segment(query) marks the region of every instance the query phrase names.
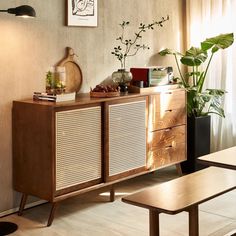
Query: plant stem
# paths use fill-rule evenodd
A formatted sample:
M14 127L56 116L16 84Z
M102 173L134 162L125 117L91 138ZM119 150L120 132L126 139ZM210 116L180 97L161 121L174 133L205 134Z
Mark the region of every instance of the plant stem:
M122 61L123 60L120 60L121 65L121 69L125 68L124 67L123 63L124 64Z
M130 42L127 44L126 53L125 51L126 56L124 57L124 61L125 60L127 56L132 56L136 55L136 54L140 48L137 49L136 52L132 53L134 54L129 54L130 51L132 47L137 41L140 37L143 31L144 32L146 31L144 30L150 29L155 25L160 25L164 22L168 20L170 18L166 17L168 18L161 20L163 21L157 22L153 22L153 23L146 26L142 25L144 26L139 30L139 32L135 34L136 36L133 41L134 42Z
M195 66L193 66L193 85L195 88L196 84L196 78L195 71L196 73L195 69Z
M130 22L123 21L120 25L122 29L121 35L116 40L120 41L121 44L125 46L123 47L122 45L122 47L118 45L117 47L114 47L114 51L110 52L114 55L115 55L120 62L121 64L121 68L125 69L126 65L126 59L127 57L136 55L139 50L139 49L143 48L144 49L149 49L148 47L144 45L140 45L136 44L141 37L142 39L142 33L147 31L148 30L154 29L153 25L157 25L161 27L162 27L164 22L169 20L169 16L165 17L167 18L161 17L163 18L159 21L156 21L152 23L146 25L142 23L140 23L140 25L138 28L138 33L135 33L135 36L132 41L132 39L125 39L125 31L126 27L129 23ZM131 50L135 51L131 53L130 52Z
M198 66L196 66L196 87L198 83L198 76L199 78L198 71Z
M206 77L207 71L208 73L209 66L213 57L214 53L212 53L207 65L206 69L203 76L202 83L199 89L199 92L203 91L202 90L203 85Z
M175 55L174 53L175 60L177 65L178 71L180 75L181 79L181 81L186 89L187 86L186 81L185 81L181 72L177 57L176 53Z
M127 55L127 57L134 56L138 53L137 52L142 48L137 48L135 52L132 54Z

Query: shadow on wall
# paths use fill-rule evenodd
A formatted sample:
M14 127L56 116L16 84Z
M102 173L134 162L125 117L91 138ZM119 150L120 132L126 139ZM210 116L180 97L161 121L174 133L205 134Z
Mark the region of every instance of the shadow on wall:
M157 53L153 55L152 55L149 60L148 62L148 66L155 66L153 65L157 66L155 65L160 66L167 66L166 63L167 60L166 60L161 56Z
M106 85L115 84L112 80L112 75L110 75L106 77L101 83L102 84Z

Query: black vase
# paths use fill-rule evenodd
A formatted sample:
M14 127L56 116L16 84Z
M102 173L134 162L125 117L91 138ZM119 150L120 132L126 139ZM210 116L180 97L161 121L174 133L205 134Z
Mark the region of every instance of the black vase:
M197 158L199 157L210 153L210 141L211 121L211 117L209 116L203 116L201 117L188 117L187 122L187 161L181 163L182 171L185 173L189 173L202 169L207 166L202 165L197 162Z
M125 83L119 83L120 91L120 92L124 93L128 93L128 85Z

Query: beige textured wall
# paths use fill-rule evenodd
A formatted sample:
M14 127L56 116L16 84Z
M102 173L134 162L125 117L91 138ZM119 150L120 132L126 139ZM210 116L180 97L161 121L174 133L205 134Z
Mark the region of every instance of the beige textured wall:
M150 23L154 20L158 20L163 16L169 15L170 19L164 27L148 33L144 37L145 43L149 44L151 49L147 51L142 51L135 57L130 59L127 64L127 67L134 66L157 65L174 65L172 58L166 59L160 58L155 54L163 47L168 47L181 49L183 45L183 0L98 0L99 15L98 22L98 27L94 28L72 27L65 26L65 0L42 0L38 1L22 0L1 0L0 5L0 9L5 9L24 4L32 5L37 10L37 19L27 19L18 18L12 15L4 13L0 13L0 27L1 31L0 42L0 213L19 205L19 194L15 193L12 188L12 169L11 132L11 115L12 101L27 98L32 96L33 91L40 91L44 90L45 84L45 75L48 68L56 63L64 57L65 47L69 46L73 48L78 57L78 61L83 73L84 79L81 92L88 92L90 88L110 77L112 72L120 67L117 60L111 55L111 51L115 45L115 38L119 35L120 29L118 25L124 20L132 22L129 30L132 34L140 22Z

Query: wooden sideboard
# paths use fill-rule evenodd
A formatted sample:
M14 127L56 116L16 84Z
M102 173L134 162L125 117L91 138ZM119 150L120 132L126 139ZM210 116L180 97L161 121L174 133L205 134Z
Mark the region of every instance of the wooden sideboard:
M12 122L13 142L13 184L15 190L22 193L22 197L19 212L20 216L22 214L28 195L32 195L48 201L52 203L52 207L48 222L48 227L52 223L57 203L69 197L104 187L110 186L110 200L114 200L114 192L113 185L120 181L150 172L169 165L180 163L186 159L186 95L183 89L175 89L152 93L131 93L112 98L90 98L89 94L79 94L75 101L57 103L42 101L25 100L13 102Z

